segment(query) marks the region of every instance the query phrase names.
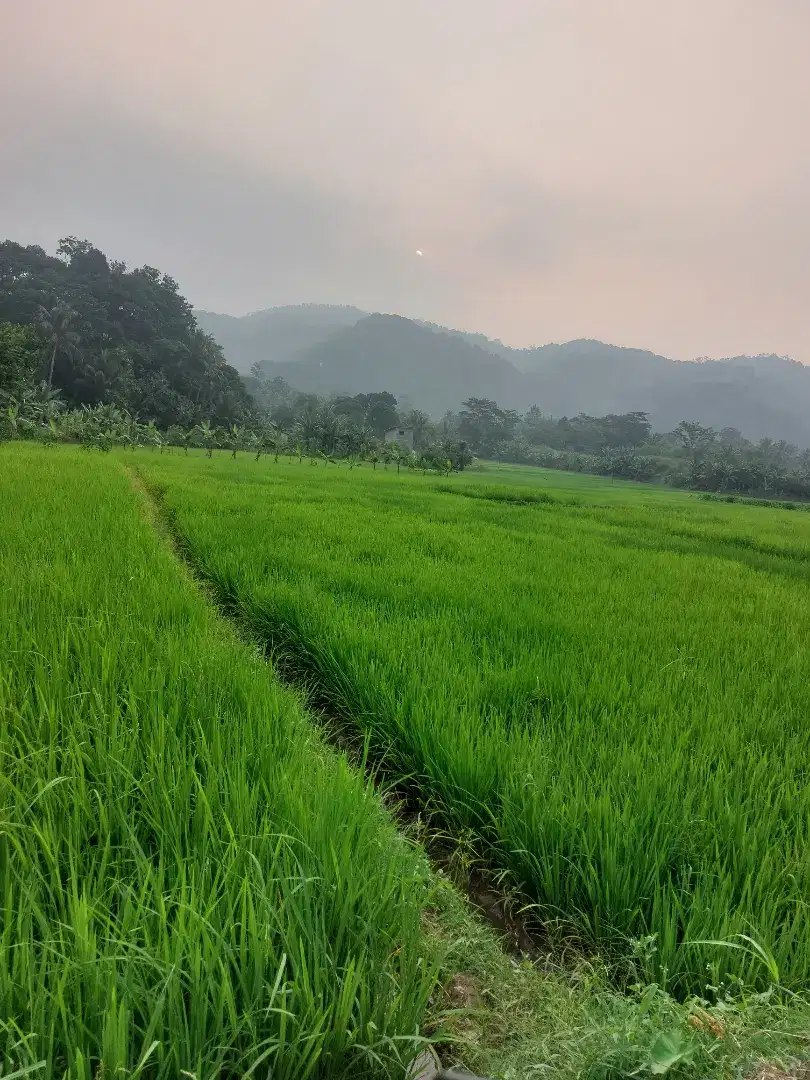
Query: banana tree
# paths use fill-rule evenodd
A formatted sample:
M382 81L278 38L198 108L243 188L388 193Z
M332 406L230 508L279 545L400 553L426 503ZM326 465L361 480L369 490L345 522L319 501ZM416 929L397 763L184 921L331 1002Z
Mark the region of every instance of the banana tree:
M213 449L217 444L217 438L215 430L212 428L209 421L205 420L198 424L195 430L201 444L206 451L206 456L211 459Z

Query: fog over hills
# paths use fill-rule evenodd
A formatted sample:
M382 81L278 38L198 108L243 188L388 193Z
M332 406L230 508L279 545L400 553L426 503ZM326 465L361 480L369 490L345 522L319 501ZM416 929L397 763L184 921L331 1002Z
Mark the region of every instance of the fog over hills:
M366 312L354 307L332 305L302 304L272 308L237 317L199 310L195 312L199 326L215 338L222 346L231 363L243 374L248 373L254 363L278 363L297 359L302 350L323 340L336 330L353 325L366 316Z
M545 414L560 416L583 412L593 415L641 410L649 413L655 430L670 430L682 419L696 420L716 428L737 427L748 439L779 438L810 445L810 369L788 358L771 355L677 361L647 350L615 346L587 338L526 349L514 349L497 340L395 315L369 314L353 307L306 304L257 312L240 318L198 311L199 324L222 344L229 361L245 374L258 362L267 375L279 375L298 390L323 394L389 391L406 403L437 416L471 396L492 398L504 407L524 410L536 403Z

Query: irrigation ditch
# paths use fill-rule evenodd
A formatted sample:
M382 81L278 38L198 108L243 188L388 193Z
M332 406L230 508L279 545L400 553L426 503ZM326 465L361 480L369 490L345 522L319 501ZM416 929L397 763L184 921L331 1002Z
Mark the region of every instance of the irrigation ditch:
M440 824L438 810L420 798L418 781L395 778L386 769L385 754L374 753L351 718L336 708L312 676L300 654L278 639L264 641L242 612L235 597L224 594L197 563L159 487L148 480L135 464L124 466L133 488L141 495L147 517L196 586L242 640L258 650L279 680L301 697L312 721L330 747L346 755L357 770L362 770L409 841L421 844L434 871L446 877L465 895L476 915L491 926L506 953L540 965L549 955L549 941L543 925L534 914L532 904L509 879L482 856L468 840L455 837ZM459 1067L444 1068L434 1047L428 1047L416 1058L410 1080L488 1080Z
M135 465L127 468L134 484L148 500L154 523L207 599L247 642L259 650L281 682L302 696L313 722L332 747L346 754L355 767L363 770L393 814L402 831L423 846L434 869L448 876L467 896L473 907L498 933L504 948L512 955L537 961L548 955L550 941L545 925L534 913L534 905L502 870L497 869L468 838L457 837L446 829L438 808L422 798L418 779L394 777L386 766L386 754L375 752L350 716L336 707L314 677L302 651L291 646L289 637L260 635L240 607L237 596L226 594L198 565L159 488L145 479Z

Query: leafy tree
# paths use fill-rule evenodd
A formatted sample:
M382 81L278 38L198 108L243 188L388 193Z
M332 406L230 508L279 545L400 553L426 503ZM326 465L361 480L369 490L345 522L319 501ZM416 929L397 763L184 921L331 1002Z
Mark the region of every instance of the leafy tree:
M347 395L338 395L332 399L331 404L336 414L349 420L360 427L368 428L375 436L382 437L386 431L398 425L399 421L396 398L387 391L369 394Z
M604 475L639 481L649 480L655 475L656 467L653 459L637 454L632 446L616 448L607 446L601 450L597 460L596 471Z
M737 428L733 427L723 427L719 433L717 438L721 445L738 449L748 448L751 445Z
M522 433L530 444L535 445L555 446L557 441L556 437L557 423L551 416L545 416L537 405L532 405L523 418L520 427Z
M331 400L331 404L336 414L360 428L365 426L367 412L365 395L335 395Z
M428 443L435 433L428 413L417 409L409 409L401 419L404 426L413 429L413 444L415 449L419 449Z
M491 453L496 444L512 437L520 416L512 410L503 410L492 399L470 398L463 402L463 408L459 415L459 434L464 441L479 451L485 453Z
M47 379L72 405L113 403L135 414L152 417L159 426L199 424L205 419L224 427L251 419L254 409L239 374L225 362L220 346L198 328L190 303L180 295L176 281L151 266L129 269L122 262L112 262L88 241L70 237L61 242L55 257L40 248L22 246L8 240L0 244L0 320L41 328L50 349Z
M458 437L460 422L460 415L451 411L446 411L443 415L437 426L437 434L443 438Z
M317 406L309 406L295 421L293 432L297 440L304 449L308 451L316 447L320 434L320 423L319 410Z
M327 455L334 454L340 442L344 425L343 418L339 417L330 403L324 403L317 411L315 416L316 436L318 448Z
M462 471L473 462L473 455L465 441L447 438L422 449L419 459L423 467L434 468L443 472Z
M341 427L340 440L340 450L346 457L358 458L373 444L373 436L362 426L345 419Z
M623 414L609 414L601 419L600 425L603 435L605 446L614 447L638 447L643 445L649 438L651 431L649 416L646 412L635 411Z
M278 461L279 454L287 444L287 437L274 423L264 420L254 432L256 458L257 462L262 454L274 453L274 461Z
M206 456L211 459L213 450L217 445L217 436L209 421L206 420L197 425L194 433L199 445L203 447L206 451Z
M33 327L17 325L12 323L0 323L0 401L13 397L18 398L33 387L36 378L43 365L43 359L41 342Z
M697 422L681 421L673 431L673 435L677 441L683 448L694 464L706 456L709 448L716 440L716 431Z
M366 395L366 407L365 424L376 436L381 437L388 430L398 425L399 421L396 398L388 392L379 392Z

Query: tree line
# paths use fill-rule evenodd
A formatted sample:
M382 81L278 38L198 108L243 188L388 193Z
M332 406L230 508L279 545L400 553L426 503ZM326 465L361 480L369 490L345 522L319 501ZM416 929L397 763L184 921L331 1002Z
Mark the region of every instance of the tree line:
M600 474L638 481L654 480L699 491L766 497L810 498L810 450L782 440L762 439L753 444L732 426L717 430L695 422L682 421L669 433L653 432L647 413L639 412L592 417L584 414L556 419L545 415L534 405L524 414L502 409L495 402L484 399L469 399L458 414L447 414L443 422L445 431L459 433L475 453L503 461Z
M373 433L335 414L331 401L323 401L285 431L267 418L254 417L251 424L216 427L206 420L190 427L174 424L163 430L152 420L144 422L114 405L103 404L72 409L52 390L11 402L0 416L0 440L25 439L48 445L59 443L76 443L87 449L109 451L117 447L131 448L148 447L162 451L202 449L210 458L215 450L228 450L234 458L241 452L255 455L256 459L272 455L276 461L283 455L303 461L347 464L351 468L365 461L375 468L378 464L447 473L462 470L474 460L465 445L449 439L413 450L409 447L375 437Z

